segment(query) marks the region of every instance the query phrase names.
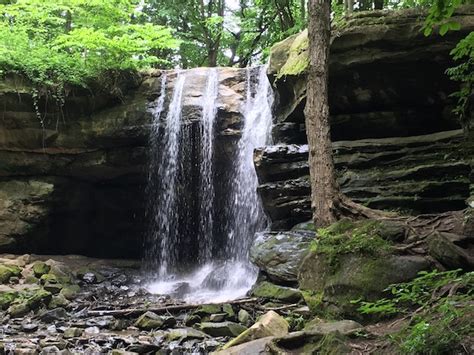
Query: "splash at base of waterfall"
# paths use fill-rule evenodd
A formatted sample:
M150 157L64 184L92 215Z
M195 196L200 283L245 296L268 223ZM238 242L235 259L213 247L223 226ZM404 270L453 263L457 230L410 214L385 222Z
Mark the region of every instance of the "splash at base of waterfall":
M244 297L256 281L257 277L257 269L246 261L229 261L225 262L212 262L192 271L191 273L183 275L176 275L163 280L159 280L151 283L146 287L151 293L167 295L191 303L216 303L229 301Z

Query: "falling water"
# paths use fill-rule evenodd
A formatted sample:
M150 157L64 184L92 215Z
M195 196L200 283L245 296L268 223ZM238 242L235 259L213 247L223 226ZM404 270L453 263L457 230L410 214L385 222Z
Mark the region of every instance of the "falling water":
M269 141L272 120L271 109L273 98L271 88L266 75L266 67L247 70L246 98L244 107L242 133L237 145L235 159L227 181L216 181L214 150L219 78L217 69L208 69L202 100L202 116L199 122L198 137L191 138L189 126L182 114L182 101L185 78L192 79L192 71L179 74L177 78L166 118L164 133L150 138L161 142L151 144L151 149L161 149L159 161L149 166L157 172L148 184L153 187L159 179L158 193L150 195L153 200L151 231L149 241L153 246L149 255L158 262L147 263L158 270L158 279L149 285L150 291L161 294L169 294L189 301L200 302L223 301L243 296L256 280L257 272L248 259L250 245L256 232L266 227L266 220L257 191L258 182L253 163L253 152L256 147L264 145ZM182 250L190 247L190 242L199 249L191 251L197 256L194 267L191 271L183 272L176 267L181 262L177 256ZM184 237L177 224L188 218L187 211L194 209L198 211L197 228L187 230ZM156 121L160 119L162 109L161 98L165 96L164 88L153 113ZM229 187L227 191L216 194L215 184ZM179 195L183 194L191 196L183 206ZM199 177L194 180L191 173L197 164ZM216 211L217 206L221 204L224 198L225 211ZM191 141L198 142L199 148L192 150L186 148L193 145ZM194 154L188 159L185 154ZM179 185L182 189L177 193Z
M161 145L158 139L161 114L163 110L166 84L166 76L163 77L160 97L153 113L154 118L152 134L152 152L151 165L152 169L149 174L149 180L158 178L160 183L156 185L154 180L148 184L156 189L153 202L153 220L151 224L150 238L153 245L149 260L156 261L155 255L159 254L158 274L162 277L167 276L169 266L175 262L174 251L176 247L176 239L178 214L176 200L176 179L178 171L178 160L179 144L181 129L181 104L186 75L182 73L178 74L165 122L164 134Z
M202 107L202 119L200 123L201 129L201 141L200 190L199 237L199 263L211 261L212 257L213 239L214 205L215 193L214 189L213 172L214 138L214 128L217 111L218 83L218 70L212 67L209 71Z

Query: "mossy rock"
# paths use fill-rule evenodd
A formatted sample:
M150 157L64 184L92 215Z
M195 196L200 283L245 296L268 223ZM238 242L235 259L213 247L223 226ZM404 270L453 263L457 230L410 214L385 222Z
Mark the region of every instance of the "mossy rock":
M313 312L331 317L347 316L360 318L360 314L356 311L357 306L350 302L361 298L372 301L384 296L384 290L391 284L409 281L415 277L420 271L429 270L432 266L428 260L421 256L380 255L374 256L351 254L338 255L338 266L334 266L326 255L312 252L303 260L298 279L306 301Z
M252 291L252 295L256 297L268 299L279 300L279 301L293 303L301 301L303 298L301 293L298 289L276 285L266 281L263 281L255 286Z
M161 316L156 314L152 312L146 312L138 318L136 322L135 321L135 326L143 330L161 329L170 328L176 325L176 320L174 317L166 316Z
M68 285L64 287L63 287L60 292L60 295L62 295L68 300L73 300L81 290L79 286L77 285Z
M0 283L7 283L10 279L12 277L20 277L21 275L21 270L18 266L12 265L0 265Z
M34 273L35 277L40 278L44 275L49 273L49 272L51 269L51 267L45 263L40 261L36 261L38 262L35 262L32 268Z
M34 310L38 308L42 305L48 305L52 298L52 294L49 292L43 289L38 289L29 297L27 298L26 303L29 307L29 308Z
M44 285L44 284L48 283L52 284L59 283L58 279L55 275L51 274L43 274L40 278L40 283Z
M11 318L19 318L24 316L29 313L31 309L27 303L28 302L22 302L20 303L15 303L10 306L7 311Z
M218 304L207 304L201 306L194 311L193 314L203 317L205 316L209 316L213 314L221 313L222 311L222 306Z
M0 309L4 310L8 308L10 305L10 304L14 302L17 297L18 299L19 294L16 292L13 291L9 292L0 292Z

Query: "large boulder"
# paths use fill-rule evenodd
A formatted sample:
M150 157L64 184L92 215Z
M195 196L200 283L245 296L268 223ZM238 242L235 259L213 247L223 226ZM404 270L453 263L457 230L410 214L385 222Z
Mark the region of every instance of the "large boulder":
M308 251L310 242L315 236L314 232L310 231L292 231L290 232L264 232L258 234L251 248L250 255L251 261L267 274L272 281L279 282L296 282L298 269L302 260Z
M392 284L410 281L421 271L429 270L433 265L427 259L421 256L405 255L359 255L350 253L337 255L337 265L330 261L327 255L313 252L306 256L301 266L298 279L306 301L315 312L329 313L333 315L358 317L360 315L355 311L356 306L350 302L362 299L372 301L383 297L385 289Z
M298 302L302 300L302 295L300 291L296 288L286 287L274 284L267 281L263 281L255 285L251 291L251 295L253 296L270 300L274 300L282 302L286 302L290 303L294 302Z

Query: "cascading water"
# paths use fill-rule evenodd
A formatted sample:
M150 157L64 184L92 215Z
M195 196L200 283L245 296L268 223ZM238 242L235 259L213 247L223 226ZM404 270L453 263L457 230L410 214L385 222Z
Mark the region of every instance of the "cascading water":
M249 261L248 254L255 233L265 228L266 220L257 191L258 182L253 163L253 152L256 147L264 145L269 141L272 120L271 111L273 100L271 87L266 75L266 66L247 70L246 98L243 115L243 125L232 167L227 173L228 181L216 181L215 166L215 132L218 100L219 74L218 69L209 69L202 97L202 113L199 121L197 137L189 127L193 127L182 114L183 89L186 78L192 79L193 71L181 72L175 80L173 92L165 122L162 123L161 113L164 108L166 77L162 81L162 89L153 113L155 125L163 128L164 132L157 134L158 129L152 129L151 144L152 154L148 190L152 201L149 209L151 226L148 241L147 263L150 269L155 271L156 280L148 286L151 292L162 294L170 294L188 301L201 302L215 302L238 298L244 295L256 280L257 271ZM190 252L194 259L194 267L183 271L180 267L184 260L179 260L179 254L188 247L191 240L195 250ZM188 212L193 209L197 211L196 224L184 230L182 226L186 219L192 219ZM228 184L228 188L215 189L220 185ZM225 207L223 211L216 211L218 205ZM189 197L183 199L183 194Z

